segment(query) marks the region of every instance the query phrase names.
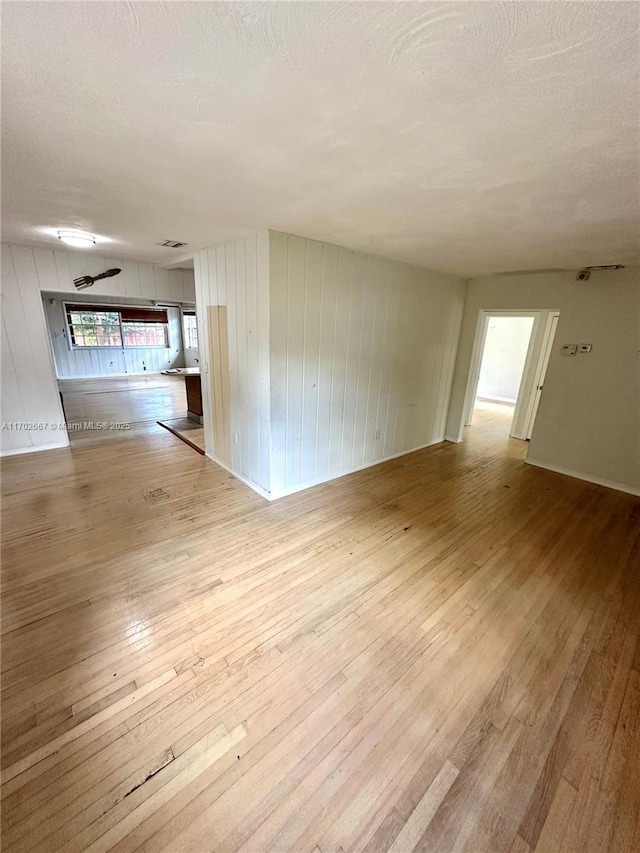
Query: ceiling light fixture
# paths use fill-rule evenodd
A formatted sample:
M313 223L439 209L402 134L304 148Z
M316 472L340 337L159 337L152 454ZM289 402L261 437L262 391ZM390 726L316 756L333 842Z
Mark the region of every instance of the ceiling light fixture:
M78 248L89 248L95 245L96 241L95 236L82 231L68 230L59 230L57 233L58 239L68 245Z

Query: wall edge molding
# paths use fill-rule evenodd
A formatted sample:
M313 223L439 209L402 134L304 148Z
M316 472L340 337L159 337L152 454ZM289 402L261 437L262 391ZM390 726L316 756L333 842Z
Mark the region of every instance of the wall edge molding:
M533 458L528 457L524 460L527 464L567 476L571 477L597 485L623 492L636 496L640 496L640 487L635 487L631 485L596 477L589 474L565 467L552 465Z
M205 452L205 457L217 465L254 491L263 498L269 501L273 500L273 495L261 487L231 468L225 463L216 457L210 454Z

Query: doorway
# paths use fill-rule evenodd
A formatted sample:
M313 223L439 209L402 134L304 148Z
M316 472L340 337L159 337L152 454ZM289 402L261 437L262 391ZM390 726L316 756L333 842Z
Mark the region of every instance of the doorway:
M495 429L513 438L527 440L531 438L543 388L547 368L559 317L559 311L550 309L534 311L498 311L482 310L479 315L465 402L463 426L471 426L481 420L485 423L490 422Z
M44 292L42 296L46 323L67 430L71 444L129 438L143 434L164 435L161 425L204 454L203 427L186 417L192 407L188 384L199 371L197 341L188 321L194 313L189 305L121 297L117 301L100 296ZM190 436L182 437L183 420Z
M489 316L486 329L484 346L480 364L479 376L471 419L472 424L480 418L486 421L489 417L494 428L510 435L535 317L529 316Z

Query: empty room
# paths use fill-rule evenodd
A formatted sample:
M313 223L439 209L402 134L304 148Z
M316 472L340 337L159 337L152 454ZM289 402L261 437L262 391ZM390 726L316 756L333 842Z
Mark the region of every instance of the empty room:
M640 2L394 2L2 1L1 678L1 842L5 853L454 853L636 853L640 848Z

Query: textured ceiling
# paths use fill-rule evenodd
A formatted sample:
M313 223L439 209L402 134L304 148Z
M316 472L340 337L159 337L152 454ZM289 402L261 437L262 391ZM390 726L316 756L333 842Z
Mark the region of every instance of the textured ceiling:
M21 243L55 243L41 228L78 225L115 241L100 253L171 263L183 255L153 244L168 238L186 241L193 250L265 226L469 276L498 271L639 262L639 4L619 2L270 3L112 2L4 2L2 11L3 71L3 239Z

